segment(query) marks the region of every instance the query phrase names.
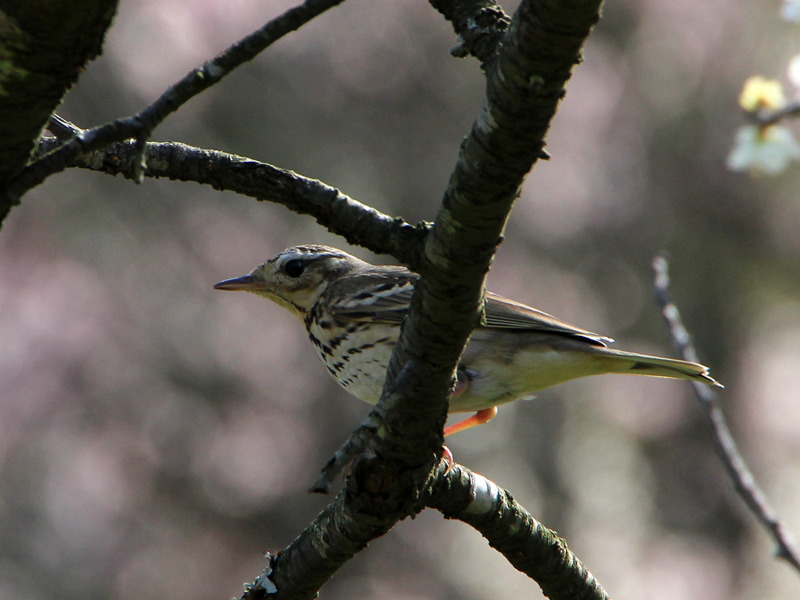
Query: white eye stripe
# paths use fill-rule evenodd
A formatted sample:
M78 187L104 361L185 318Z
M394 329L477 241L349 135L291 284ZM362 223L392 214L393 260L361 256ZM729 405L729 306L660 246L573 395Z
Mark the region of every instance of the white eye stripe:
M275 261L275 265L276 271L282 271L286 265L290 262L294 260L301 260L307 257L307 255L302 253L296 252L281 254Z
M310 258L314 260L325 258L342 258L334 253L326 252L321 252L317 251L313 252L304 252L294 249L285 252L272 259L279 268L292 260L301 260Z

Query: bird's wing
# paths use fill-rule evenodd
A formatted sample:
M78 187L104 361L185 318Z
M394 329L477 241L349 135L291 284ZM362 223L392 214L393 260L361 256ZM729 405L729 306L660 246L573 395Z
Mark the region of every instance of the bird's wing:
M336 299L329 302L328 310L338 320L392 324L400 324L407 313L418 276L404 269L396 268L389 272L387 267L383 267L380 272L368 273L344 281L334 289L330 290L329 297Z
M502 297L487 291L486 293L485 308L482 326L489 328L536 331L541 332L559 334L571 337L577 337L597 345L605 346L609 342L613 342L612 339L568 324L546 313L525 305Z
M379 272L367 273L344 281L334 289L330 290L330 297L337 300L328 302L328 309L338 320L392 324L400 324L407 313L418 276L404 269L397 269L388 274L385 267ZM611 339L568 324L548 314L514 301L509 300L487 291L481 327L514 330L523 330L556 334L577 338L604 347Z

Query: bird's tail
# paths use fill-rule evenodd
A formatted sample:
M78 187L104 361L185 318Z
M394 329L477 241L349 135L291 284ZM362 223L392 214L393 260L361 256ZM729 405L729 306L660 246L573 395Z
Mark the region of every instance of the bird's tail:
M709 369L701 364L685 361L644 355L612 349L604 348L602 353L607 357L617 359L611 362L610 372L658 377L682 379L719 387L724 387L709 375Z

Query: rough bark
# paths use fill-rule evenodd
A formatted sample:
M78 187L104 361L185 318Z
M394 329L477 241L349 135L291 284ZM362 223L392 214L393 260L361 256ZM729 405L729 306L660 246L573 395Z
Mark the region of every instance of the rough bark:
M117 0L0 0L0 189L27 163L41 133L66 92L75 82L86 63L100 54L105 33L110 25L117 8ZM11 202L3 201L0 205L0 223L11 208Z

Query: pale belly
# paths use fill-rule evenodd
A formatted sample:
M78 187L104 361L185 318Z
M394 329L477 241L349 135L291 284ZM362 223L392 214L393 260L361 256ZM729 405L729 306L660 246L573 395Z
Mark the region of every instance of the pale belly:
M604 356L604 349L578 340L535 332L476 329L462 356L462 365L470 379L467 392L451 400L450 412L472 412L522 399L530 399L538 391L581 377L609 372L608 358Z
M310 330L310 336L319 357L332 377L346 390L357 398L370 404L376 404L380 398L390 358L396 344L399 328L394 326L380 325L351 324L348 328L338 328L333 332L324 332L317 327ZM327 343L321 343L316 340L323 339L323 332L328 339Z
M487 331L479 329L474 334L464 353L459 369L460 379L468 381L463 391L450 400L449 413L473 412L532 396L535 392L578 377L600 373L606 371L591 353L576 351L575 343L542 334L500 333L494 331L487 351ZM376 404L380 398L390 357L396 343L399 328L387 325L352 324L346 329L340 328L333 335L330 331L312 330L310 336L324 365L341 386L356 397L370 404ZM318 341L324 332L329 342L324 344Z

